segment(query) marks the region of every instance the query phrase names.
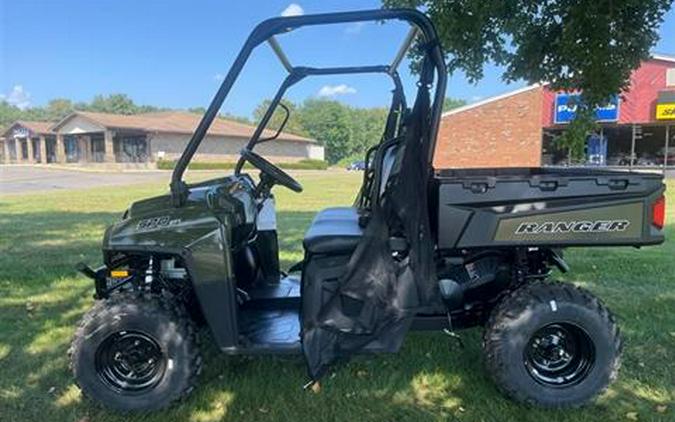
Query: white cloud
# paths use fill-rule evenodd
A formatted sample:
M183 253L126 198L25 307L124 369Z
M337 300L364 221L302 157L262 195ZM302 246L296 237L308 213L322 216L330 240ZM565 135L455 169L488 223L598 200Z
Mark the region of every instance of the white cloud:
M31 105L30 98L31 100L31 95L29 92L25 91L22 85L14 85L10 93L6 95L0 93L0 100L5 100L8 104L13 105L23 110L27 108Z
M318 96L327 97L332 97L340 95L354 94L358 91L354 88L345 84L341 84L339 85L323 85L318 92Z
M479 101L483 99L483 96L477 95L473 95L471 98L470 102L475 102Z
M225 75L220 73L216 73L213 78L215 81L220 82L224 80Z
M304 14L304 10L299 4L295 3L291 3L281 12L281 16L287 17L290 16L297 16L302 15Z
M352 35L360 33L363 27L365 26L366 22L355 22L350 24L345 28L344 32L347 34Z

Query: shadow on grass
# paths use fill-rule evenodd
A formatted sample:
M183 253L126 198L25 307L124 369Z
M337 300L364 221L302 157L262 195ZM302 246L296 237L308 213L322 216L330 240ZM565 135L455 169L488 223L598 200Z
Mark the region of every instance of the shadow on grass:
M86 417L93 421L129 420L206 422L224 420L512 420L601 421L625 419L627 413L636 412L644 419L665 420L673 414L655 412L656 407L673 401L673 358L672 310L675 306L671 263L653 249L645 257L653 267L650 276L641 269L605 268L586 254L571 253L571 265L580 264L574 278L602 295L619 316L628 340L621 378L598 403L580 410L552 411L526 407L509 401L496 391L482 365L479 329L464 332L466 347L462 349L439 333L412 333L399 354L358 358L339 366L323 382L322 391L316 395L300 389L307 379L303 361L299 358L224 356L214 347L207 331L202 334L205 369L197 388L187 400L162 412L128 416L112 414L83 399L72 381L67 362L67 347L80 316L91 306L92 282L76 275L72 265L79 261L99 262L100 242L104 227L119 218L119 213L40 212L0 216L0 233L8 233L0 245L0 368L0 414L11 420L43 420L48 414L51 420L76 421ZM302 238L314 212L280 212L278 217L283 268L293 264L302 254ZM639 251L629 255L625 250L604 249L592 252L611 264L639 258ZM672 241L664 252L673 251Z

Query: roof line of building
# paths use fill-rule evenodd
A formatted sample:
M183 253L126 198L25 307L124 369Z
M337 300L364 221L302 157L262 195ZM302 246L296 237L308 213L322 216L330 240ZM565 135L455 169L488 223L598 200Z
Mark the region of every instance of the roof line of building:
M194 128L166 127L162 128L155 126L158 120L160 122L163 115L167 118L170 118L172 114L184 117L194 115L194 113L179 111L172 111L143 113L132 115L122 115L111 113L88 112L76 110L66 116L59 121L53 124L50 129L55 132L73 118L78 117L104 129L125 130L140 130L149 133L161 133L189 135L194 133ZM314 139L286 132L282 132L279 137L280 140L289 142L318 143ZM114 117L120 119L127 117L134 119L148 118L156 121L151 123L146 123L146 127L139 127L139 122L133 123L121 121L113 122L102 120L100 119ZM234 127L244 128L252 133L255 131L255 126L221 117L217 117L218 121L222 122ZM235 129L232 133L219 133L215 136L227 136L238 138L249 139L251 134L237 133ZM213 128L213 126L209 128L209 135ZM265 133L269 131L269 129L265 129Z
M443 113L442 117L459 113L473 109L484 105L493 102L497 101L537 88L544 86L545 84L536 83L514 90L495 96L491 97L460 107L453 109Z
M77 110L70 113L64 117L60 120L54 123L49 129L54 132L69 120L71 120L74 116L78 116L83 118L88 121L100 127L105 128L101 123L96 121L90 117L83 113Z
M653 54L652 53L651 58L657 60L673 62L675 63L675 56L660 54Z
M548 85L548 83L537 83L514 90L478 101L464 106L453 109L443 113L442 117L459 113L470 110L474 108L482 106L489 103L503 99L540 87ZM672 56L660 54L652 54L651 59L671 62L675 63L675 56Z

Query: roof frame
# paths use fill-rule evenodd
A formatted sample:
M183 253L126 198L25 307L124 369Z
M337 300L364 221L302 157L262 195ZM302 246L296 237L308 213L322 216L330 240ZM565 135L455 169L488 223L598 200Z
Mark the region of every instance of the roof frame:
M430 65L428 74L423 74L424 84L430 86L435 74L436 81L430 120L429 142L431 143L429 162L431 159L440 121L441 110L447 82L447 70L435 29L429 18L416 9L376 9L359 11L271 18L260 23L250 34L222 82L220 87L193 134L184 151L174 168L170 186L174 206L182 206L188 198L189 187L181 178L212 123L251 54L257 46L268 41L272 37L301 27L343 23L397 20L407 22L413 27L417 27L426 47L426 56ZM289 66L295 69L281 48L277 49L273 40L271 46L280 52ZM397 54L392 64L398 67L404 55ZM410 36L405 38L411 45L416 36ZM326 69L315 68L315 72L326 72ZM389 67L389 71L393 72L397 69ZM330 68L333 72L340 68Z
M388 67L388 73L392 75L397 72L398 68L403 60L406 54L410 49L415 39L420 33L419 27L412 25L405 37L395 56L393 58ZM292 74L296 68L291 62L276 37L277 36L272 35L267 40L268 45L270 46L280 62L289 74ZM340 69L355 69L355 66L350 66L348 67L338 67L324 68L326 71L322 73L314 73L317 74L338 74ZM341 72L344 73L361 73L359 72ZM361 66L358 68L371 67L369 66ZM303 66L299 68L311 68ZM320 70L323 68L312 68L315 69Z

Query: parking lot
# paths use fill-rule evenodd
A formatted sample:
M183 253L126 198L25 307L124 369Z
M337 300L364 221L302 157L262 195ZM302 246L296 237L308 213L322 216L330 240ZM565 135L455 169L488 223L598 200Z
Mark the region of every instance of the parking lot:
M38 166L6 165L0 167L0 195L11 195L32 192L69 189L82 189L100 186L115 186L159 182L165 181L169 184L170 173L166 171L96 171L77 169L49 168Z
M160 183L164 182L168 185L171 177L169 171L155 170L145 170L125 171L113 170L103 171L88 169L72 169L24 165L2 165L0 169L0 195L12 195L45 191L81 189L110 186L122 186L149 183ZM202 179L219 176L230 172L222 170L220 171L191 171L192 178ZM675 168L666 172L666 178L675 178Z

